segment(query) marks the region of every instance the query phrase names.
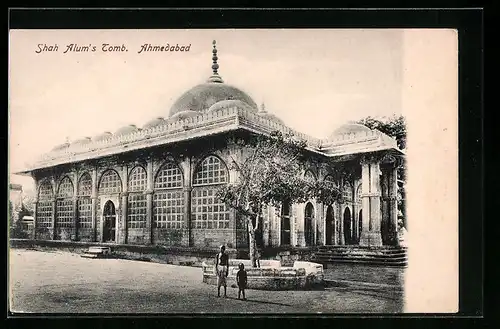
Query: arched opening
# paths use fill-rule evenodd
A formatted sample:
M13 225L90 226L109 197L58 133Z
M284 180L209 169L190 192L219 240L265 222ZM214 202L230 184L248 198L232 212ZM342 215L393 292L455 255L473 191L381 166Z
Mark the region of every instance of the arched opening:
M282 204L281 210L280 243L282 245L283 245L287 246L291 244L291 229L290 220L291 210L291 206L290 202L286 201Z
M116 211L114 203L108 199L104 207L103 214L104 227L103 228L103 242L112 242L116 241Z
M313 227L314 209L313 205L311 203L307 203L306 208L305 206L304 223L304 234L305 242L306 246L312 246L314 243L314 232Z
M154 184L153 207L153 242L157 243L173 245L181 245L182 234L172 234L172 232L180 232L184 227L184 209L185 205L184 200L184 193L182 189L183 185L183 176L181 171L177 164L170 159L161 166L156 175Z
M326 220L326 245L333 245L334 243L334 237L335 231L334 233L335 228L334 221L334 211L332 206L331 205L327 207Z
M57 194L56 211L55 230L55 234L54 236L56 240L70 240L71 236L74 232L74 212L73 205L74 187L72 182L70 178L66 176L60 182Z
M84 173L80 178L78 185L77 192L78 203L77 212L77 226L78 236L80 240L88 241L92 241L95 239L94 237L92 219L92 202L91 198L92 192L92 179L89 173Z
M127 230L127 243L145 244L149 240L148 233L146 229L147 223L146 213L147 213L146 197L145 193L147 186L147 174L145 169L141 166L136 166L131 171L128 178L128 189L129 193L127 203L127 216L126 220Z
M351 212L349 208L347 206L344 211L343 219L344 229L344 238L345 244L352 244L352 240L351 221Z
M193 185L191 205L191 218L192 232L198 230L204 234L208 234L207 230L217 230L226 229L219 234L217 239L211 240L212 247L220 245L220 242L230 240L232 232L229 230L230 216L230 212L228 206L217 197L217 192L221 185L229 183L229 173L227 168L223 161L216 156L210 155L203 160L196 168L193 175ZM206 242L193 239L192 241L196 247L202 245Z

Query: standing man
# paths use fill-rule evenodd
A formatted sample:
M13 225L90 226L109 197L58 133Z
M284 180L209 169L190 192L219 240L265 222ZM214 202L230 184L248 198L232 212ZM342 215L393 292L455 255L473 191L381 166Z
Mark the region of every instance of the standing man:
M217 254L216 261L217 284L218 290L218 297L220 297L220 290L221 286L224 286L224 297L227 297L227 290L226 277L228 276L229 266L229 258L227 254L225 252L225 247L223 244L220 248L220 253Z

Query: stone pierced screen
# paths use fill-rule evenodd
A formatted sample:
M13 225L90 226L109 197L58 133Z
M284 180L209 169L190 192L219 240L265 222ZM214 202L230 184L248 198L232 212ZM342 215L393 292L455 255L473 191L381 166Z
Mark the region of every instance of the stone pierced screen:
M88 175L87 173L81 176L78 186L78 195L81 196L91 196L92 192L92 180L89 174Z
M54 196L52 186L47 180L41 184L39 192L39 200L37 206L37 222L36 224L38 228L52 228L52 219L53 211L52 204Z
M92 209L92 205L91 198L89 197L79 197L78 202L78 218L79 228L84 228L91 229L92 227L92 215L91 213Z
M57 227L62 228L72 228L73 226L73 200L71 199L63 199L61 200L57 200L57 211L56 222Z
M183 183L182 173L177 165L172 162L166 162L160 169L156 177L154 187L155 189L153 199L153 212L154 228L165 229L180 229L183 227L184 219L184 198L182 189Z
M161 191L155 191L153 200L154 210L153 215L155 228L164 228L179 229L183 227L184 217L184 198L182 190Z
M104 173L103 174L100 180L99 185L98 192L102 195L109 194L113 194L120 193L121 191L121 180L117 172L113 170L109 170Z
M209 156L200 164L195 173L194 178L193 185L221 184L228 182L228 174L227 169L220 159L214 156Z
M202 229L218 229L229 228L229 213L225 204L216 197L217 187L208 186L203 188L201 187L194 188L192 192L192 218L193 228Z

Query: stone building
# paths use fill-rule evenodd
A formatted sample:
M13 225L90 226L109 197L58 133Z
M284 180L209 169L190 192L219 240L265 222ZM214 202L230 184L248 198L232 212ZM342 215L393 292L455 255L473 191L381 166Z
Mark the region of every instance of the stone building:
M88 241L146 245L150 244L191 247L215 247L224 242L229 248L243 249L249 247L245 221L215 197L219 185L233 183L239 177L229 164L242 158L246 148L234 140L247 140L258 134L267 134L273 131L290 132L306 141L312 164L303 171L311 179L328 180L341 189L344 200L327 206L312 200L303 204L284 204L278 209L270 207L264 211L258 242L261 246L303 246L348 244L373 245L396 244L397 216L397 183L396 170L402 154L394 139L382 133L357 124L346 124L324 139L318 139L290 129L277 117L256 104L252 98L243 91L224 82L218 71L217 52L214 41L212 74L206 82L187 91L173 104L167 117L154 118L142 127L126 126L113 133L107 132L56 146L31 167L19 173L33 177L38 191L35 206L36 239ZM348 169L348 175L333 174L332 165Z

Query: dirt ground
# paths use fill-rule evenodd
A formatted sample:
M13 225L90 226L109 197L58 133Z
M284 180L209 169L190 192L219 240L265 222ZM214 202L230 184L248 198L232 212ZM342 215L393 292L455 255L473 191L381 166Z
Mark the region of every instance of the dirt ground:
M339 287L327 288L322 291L267 291L247 290L247 301L237 300L237 289L228 287L228 299L217 298L216 287L202 283L202 270L198 268L116 259L90 259L82 258L78 255L64 252L45 252L17 249L11 249L10 254L10 308L12 312L27 313L185 313L329 313L394 313L403 311L403 296L401 291L388 289L372 290L348 287Z

